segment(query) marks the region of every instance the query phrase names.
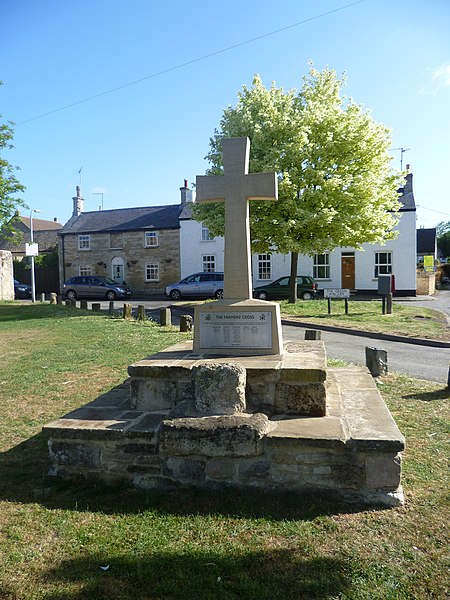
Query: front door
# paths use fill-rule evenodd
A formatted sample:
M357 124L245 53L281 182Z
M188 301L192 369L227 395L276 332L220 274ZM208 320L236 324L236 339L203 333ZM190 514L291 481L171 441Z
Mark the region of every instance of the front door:
M124 278L124 262L122 258L120 257L115 257L112 261L112 279L114 279L117 283L122 284L123 284Z
M341 283L343 289L355 289L355 256L350 254L346 255L341 255L341 265L342 285Z

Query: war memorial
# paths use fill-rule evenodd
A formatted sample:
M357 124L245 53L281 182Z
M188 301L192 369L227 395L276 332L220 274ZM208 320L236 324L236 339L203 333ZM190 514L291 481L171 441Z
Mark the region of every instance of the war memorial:
M194 319L194 339L176 345L129 366L127 380L121 385L46 426L52 475L73 479L82 478L149 489L170 490L180 486L219 490L224 488L334 495L349 501L395 506L403 502L401 483L401 453L404 448L404 439L382 399L368 370L361 367L328 368L324 342L307 340L294 344L283 344L279 304L252 299L250 259L249 202L253 200L277 201L276 173L248 174L250 144L247 138L223 139L223 176L197 176L197 202L225 202L225 271L223 300L196 305Z

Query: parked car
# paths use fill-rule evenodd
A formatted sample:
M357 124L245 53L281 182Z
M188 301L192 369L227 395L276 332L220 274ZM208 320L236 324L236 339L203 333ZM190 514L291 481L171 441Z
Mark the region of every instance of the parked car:
M131 294L130 288L108 277L96 276L77 276L69 279L63 284L63 292L68 299L87 298L104 298L111 301L117 299L125 298Z
M31 298L32 296L32 289L29 285L21 283L15 279L14 280L14 290L15 298L18 299L24 299Z
M272 300L289 299L289 287L290 277L286 276L278 279L270 283L254 288L253 293L253 297L263 300ZM313 278L309 276L297 276L297 297L306 300L310 300L316 297L317 291L317 286Z
M175 284L170 285L165 288L165 295L175 300L183 298L214 298L219 299L223 298L223 284L224 276L223 272L201 272L190 275L179 282Z

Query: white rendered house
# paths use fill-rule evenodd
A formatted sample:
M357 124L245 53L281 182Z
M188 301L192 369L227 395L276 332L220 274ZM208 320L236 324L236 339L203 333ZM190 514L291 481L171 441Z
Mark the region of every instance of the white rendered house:
M330 288L347 288L362 294L377 294L378 274L395 274L396 296L416 295L416 210L412 187L412 173L408 173L400 200L402 204L400 211L400 219L396 227L399 233L397 239L389 241L384 245L376 244L363 244L363 250L356 250L350 247L340 247L331 252L312 256L300 255L298 262L298 274L312 276L318 284L319 289ZM224 271L224 241L222 237L212 238L206 228L190 217L189 204L180 217L180 260L181 278L198 271ZM274 252L266 254L255 254L252 258L253 285L257 286L290 274L290 256Z

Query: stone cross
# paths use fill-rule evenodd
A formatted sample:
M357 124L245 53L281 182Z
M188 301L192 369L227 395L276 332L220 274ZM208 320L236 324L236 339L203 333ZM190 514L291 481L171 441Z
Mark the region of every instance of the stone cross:
M249 216L249 200L277 200L277 182L276 173L262 173L248 174L250 143L249 138L226 138L222 140L224 176L196 176L196 202L225 202L225 246L224 269L224 300L249 300L252 296L251 258Z

